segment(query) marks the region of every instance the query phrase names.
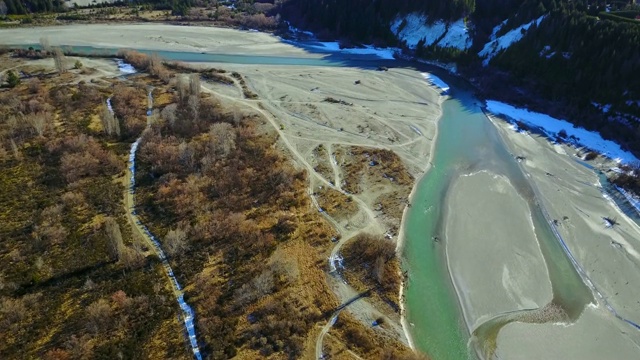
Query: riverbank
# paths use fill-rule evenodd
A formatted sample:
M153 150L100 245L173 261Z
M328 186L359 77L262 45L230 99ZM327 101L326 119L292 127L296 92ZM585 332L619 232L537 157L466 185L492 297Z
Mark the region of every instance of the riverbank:
M576 357L577 349L586 349L578 357L584 359L614 358L619 359L633 358L640 350L640 332L624 322L620 318L638 323L637 300L640 296L640 260L639 251L640 227L621 212L602 192L597 174L577 161L578 150L573 147L549 142L547 138L525 132L515 132L508 122L490 116L512 154L523 159L521 165L528 178L538 190L541 196L538 200L553 220L554 225L594 290L597 304L587 307L575 323L537 324L512 323L504 327L498 336L497 347L498 355L507 358L522 358L526 357L551 358ZM601 168L611 167L613 162L599 156L591 165ZM606 227L604 217L615 218L618 223L612 227ZM614 315L608 306L618 314L619 318Z
M67 45L72 46L92 46L98 48L129 48L137 50L220 53L244 55L285 56L313 58L319 58L323 55L312 54L299 48L283 43L280 38L268 33L244 31L228 28L189 26L180 26L164 24L132 23L128 24L124 23L110 24L103 23L99 24L80 24L38 27L37 29L24 27L8 29L3 29L0 33L0 44L11 45L39 44L41 38L46 38L51 46Z

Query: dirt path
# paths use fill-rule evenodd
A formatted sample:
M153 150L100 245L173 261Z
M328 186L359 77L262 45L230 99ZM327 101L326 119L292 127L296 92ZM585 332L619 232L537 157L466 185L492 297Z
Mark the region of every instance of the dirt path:
M333 180L335 185L338 190L342 191L341 184L341 172L337 163L336 157L334 153L332 151L332 143L328 143L326 149L332 168L334 175L334 180Z
M380 311L366 298L358 298L358 302L352 300L359 295L352 287L345 282L336 270L336 261L343 245L360 232L364 231L373 233L384 234L385 226L378 218L371 207L358 196L354 196L341 189L341 170L333 153L332 142L323 142L330 160L333 177L328 179L317 173L305 156L306 152L300 151L292 139L298 137L294 131L281 126L276 115L297 117L271 101L242 99L219 92L212 88L203 86L203 90L211 93L218 97L251 109L262 115L277 133L282 143L293 156L294 160L301 166L306 169L310 177L308 192L314 205L341 235L341 240L335 244L331 251L328 259L331 272L327 277L328 282L341 304L361 322L366 326L370 326L373 320L380 317L385 318L388 327L379 330L408 344L401 323L390 318ZM357 215L364 219L356 221L360 226L355 229L350 226L351 220L344 225L334 219L321 209L313 195L316 184L328 187L354 199L360 210ZM343 307L341 307L322 328L316 340L316 358L322 358L323 342L325 336L329 331ZM354 134L349 140L338 142L350 146L372 146L363 135ZM420 139L409 139L403 143L396 146L407 146ZM339 129L334 132L340 133ZM363 141L358 141L360 137Z

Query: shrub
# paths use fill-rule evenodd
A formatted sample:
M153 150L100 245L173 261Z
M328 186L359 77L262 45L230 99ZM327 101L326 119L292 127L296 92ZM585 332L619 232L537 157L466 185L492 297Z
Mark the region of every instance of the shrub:
M589 151L585 156L585 160L589 161L592 160L596 159L598 155L598 153L593 151Z
M7 73L7 82L9 87L12 88L13 88L19 84L20 84L20 79L14 71L10 70Z

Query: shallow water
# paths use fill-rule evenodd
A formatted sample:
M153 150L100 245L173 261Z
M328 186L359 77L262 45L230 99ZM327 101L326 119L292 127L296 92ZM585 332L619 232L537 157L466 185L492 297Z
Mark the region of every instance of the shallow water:
M565 252L563 243L548 221L536 198L536 192L526 179L513 155L508 152L495 128L483 113L477 100L467 91L452 86L451 99L444 102L431 169L419 183L406 219L405 227L404 266L409 272L408 286L405 295L408 321L414 325L410 329L415 346L435 359L466 359L478 357L477 352L483 357L490 357L494 354L497 336L502 327L512 321L535 322L558 321L564 319L575 320L593 299L590 289L585 285L570 258ZM444 200L452 182L461 175L481 170L486 170L506 176L524 199L528 202L535 228L535 233L547 266L552 286L553 298L551 304L541 309L500 314L478 327L471 336L467 329L459 307L459 303L447 270L443 221Z

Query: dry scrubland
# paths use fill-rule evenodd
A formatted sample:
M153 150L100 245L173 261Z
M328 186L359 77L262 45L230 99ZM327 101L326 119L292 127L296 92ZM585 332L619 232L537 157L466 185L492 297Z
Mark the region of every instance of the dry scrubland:
M0 358L41 358L45 359L115 357L190 358L177 317L177 308L158 259L146 256L146 250L139 239L135 238L127 223L122 202L123 187L118 178L124 174L129 139L134 138L144 126L145 85L156 81L144 75L135 77L124 83L106 77L96 82L84 81L106 73L114 74L117 70L113 61L87 60L83 68L58 74L53 67L53 59L26 61L3 54L0 70L21 71L31 76L12 89L0 89L0 201L3 205L0 215L0 338ZM102 122L107 123L105 98L117 93L134 95L127 100L142 112L129 112L120 118L120 134L107 135L103 130ZM115 108L126 106L123 97L113 97ZM68 68L75 62L67 59Z
M333 237L351 246L344 250L353 273L344 273L355 288L375 287L375 294L339 316L336 326L325 338L325 352L340 351L368 358L400 358L414 355L396 339L403 337L398 311L399 265L393 253L394 241L379 239L386 246L378 252L357 253L361 237L351 240L362 228L381 235L399 225L401 210L423 157L430 149L430 140L410 128L415 125L428 135L434 124L419 114L427 106L438 107L415 98L415 105L409 108L373 87L363 93L371 95L352 113L321 97L317 103L323 115L301 126L285 113L304 102L276 105L262 86L275 83L246 75L247 69L190 69L129 52L126 59L147 73L116 80L117 69L111 60L79 59L83 66L57 74L52 58L25 60L3 55L1 71L18 69L28 76L16 88L0 90L2 144L0 148L3 207L0 327L4 340L0 353L9 358L18 353L44 358L117 357L190 358L178 315L178 308L162 268L134 227L127 223L125 202L126 160L130 143L142 133L143 139L138 153L137 200L139 214L165 247L179 282L185 286L185 298L195 309L198 340L209 358L299 358L312 358L318 330L352 287L336 288L334 277L325 275ZM322 117L341 118L346 129L331 128L331 142L318 142L323 137L304 138L305 131L329 130ZM150 128L146 131L147 90L153 91L154 105ZM393 116L378 113L387 107L376 105L375 96L384 96ZM315 156L327 166L323 175L307 162ZM402 74L396 76L417 89L422 80ZM360 188L353 195L341 187L343 182ZM110 115L104 103L111 96L115 117ZM325 217L313 204L316 198L327 210ZM371 329L371 320L385 317L382 325ZM384 82L384 75L371 72L373 81ZM77 59L65 59L64 67L69 70ZM396 147L400 157L380 147ZM385 271L368 272L371 263ZM356 69L350 76L366 76ZM285 81L284 92L293 84Z

